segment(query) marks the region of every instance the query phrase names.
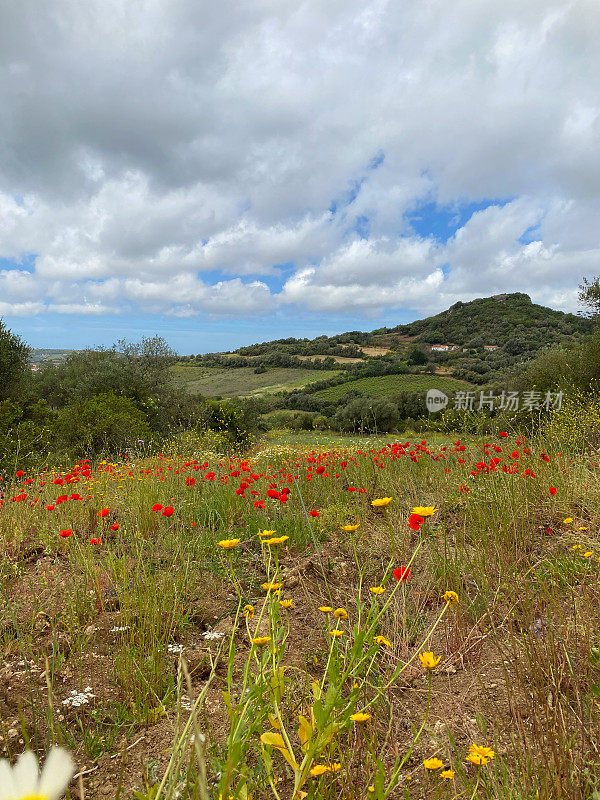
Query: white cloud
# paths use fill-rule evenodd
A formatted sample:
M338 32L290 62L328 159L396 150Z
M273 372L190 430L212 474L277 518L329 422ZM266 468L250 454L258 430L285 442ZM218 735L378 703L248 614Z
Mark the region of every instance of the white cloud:
M51 4L25 0L0 4L0 256L18 261L25 253L37 255L34 273L5 267L0 274L0 314L42 313L113 314L139 310L168 315L248 316L295 309L376 314L389 307L435 311L456 300L503 291L528 291L535 300L574 309L579 279L596 271L600 253L597 214L600 190L600 102L598 98L600 7L595 0L512 0L492 5L470 0L393 3L388 0L319 0L205 4L149 0L127 5L114 0L64 0ZM474 214L447 243L414 233L407 215L426 201L454 206L487 199L509 199ZM276 265L294 263L293 275Z

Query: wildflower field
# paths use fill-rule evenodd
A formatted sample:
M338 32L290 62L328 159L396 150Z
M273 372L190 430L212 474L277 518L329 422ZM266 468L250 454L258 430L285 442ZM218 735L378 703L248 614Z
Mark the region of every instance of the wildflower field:
M0 483L1 591L0 748L10 763L27 749L42 757L54 745L72 753L75 774L66 792L70 798L274 800L365 798L595 798L600 796L600 544L597 531L600 503L599 466L594 456L557 443L500 432L484 440L364 441L319 448L270 447L236 458L204 453L71 464L33 474L17 468ZM2 761L0 797L18 797L28 755L19 773ZM30 795L51 797L31 783ZM69 774L69 762L49 756ZM61 792L59 775L51 791Z

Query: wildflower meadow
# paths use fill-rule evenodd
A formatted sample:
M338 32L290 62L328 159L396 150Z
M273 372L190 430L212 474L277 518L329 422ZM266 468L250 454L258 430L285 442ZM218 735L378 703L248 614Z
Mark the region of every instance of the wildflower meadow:
M39 472L17 470L1 483L0 532L3 542L0 697L1 775L11 789L0 797L59 796L64 787L71 798L256 798L587 798L600 790L600 635L598 618L600 549L596 531L600 494L595 457L553 440L527 439L500 431L486 439L370 442L343 447L331 440L329 449L261 448L242 458L203 453L81 462ZM49 790L35 791L36 764L53 746L52 764L60 765ZM11 768L15 754L31 751Z

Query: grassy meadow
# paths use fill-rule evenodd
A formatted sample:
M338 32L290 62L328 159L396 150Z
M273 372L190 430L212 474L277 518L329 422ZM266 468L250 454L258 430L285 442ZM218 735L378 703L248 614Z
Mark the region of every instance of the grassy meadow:
M598 516L600 509L599 467L596 458L545 440L497 435L485 440L419 436L415 441L306 435L293 441L270 440L243 458L189 451L184 456L78 463L39 473L18 472L1 483L0 535L5 556L0 563L1 610L0 745L8 758L28 747L42 755L53 742L72 751L78 770L68 792L70 798L205 799L474 798L594 798L600 790L600 657Z

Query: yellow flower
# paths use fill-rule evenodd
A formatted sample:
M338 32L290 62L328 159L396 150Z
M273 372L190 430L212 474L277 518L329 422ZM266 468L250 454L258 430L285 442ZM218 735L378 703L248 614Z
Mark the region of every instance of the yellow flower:
M348 619L348 612L343 608L339 608L334 611L334 617L336 618L345 620Z
M564 524L569 524L573 522L573 518L569 517L563 520Z
M314 777L318 777L330 771L330 767L326 765L316 765L310 770L310 774Z
M469 761L478 766L483 766L495 757L495 753L491 748L484 746L480 746L473 743L469 748L469 752L465 760Z
M360 723L367 721L371 719L371 715L363 712L358 712L350 715L349 719L355 722Z
M370 587L369 591L374 594L376 595L380 595L385 592L385 588L381 586L376 586L374 587Z
M293 607L293 600L291 599L287 599L279 601L280 606L287 609Z
M374 637L374 642L377 644L385 645L389 647L393 646L392 645L391 642L382 635L378 635Z
M433 515L438 510L432 506L426 507L422 507L418 506L411 509L411 512L418 515L422 517L428 517Z
M333 773L339 771L341 768L341 763L337 762L332 762L329 766L329 771Z
M441 656L436 658L432 652L426 651L418 655L419 659L424 669L429 670L433 670L441 660Z
M261 588L266 591L277 591L281 588L283 584L281 582L277 583L271 583L268 582L261 584Z
M581 545L577 544L572 546L572 549L575 550L581 549Z
M340 529L346 532L352 532L356 531L359 527L360 523L359 524L351 525L347 525L341 526L341 528Z
M436 757L432 757L424 760L423 763L425 769L432 770L436 770L443 767L443 761Z
M330 631L329 630L330 635L335 638L342 636L344 632L343 630L335 629Z
M588 551L583 554L584 559L585 558L589 558L593 555L592 551Z
M459 597L457 593L451 590L449 590L444 593L443 598L445 601L452 605L455 605L459 603Z
M449 769L441 772L440 774L440 778L448 780L453 778L455 774L454 770Z
M583 531L588 530L588 527L583 526L578 528L579 531Z
M270 537L277 532L274 530L264 530L258 532L258 535L262 537Z
M373 507L384 507L388 505L392 502L393 497L384 497L382 498L375 499L370 502Z
M274 546L279 545L283 543L290 538L288 536L282 536L268 539L263 539L264 543L269 546Z
M333 610L333 608L328 606L322 606L317 609L326 614L327 614L331 613Z
M260 637L252 638L251 640L252 644L259 646L263 646L272 640L270 636L262 636L264 637Z
M254 609L252 605L248 604L247 604L243 607L242 611L243 615L247 618L252 619L254 615Z
M231 549L238 545L240 541L239 537L238 539L227 539L219 541L218 545L224 549Z

